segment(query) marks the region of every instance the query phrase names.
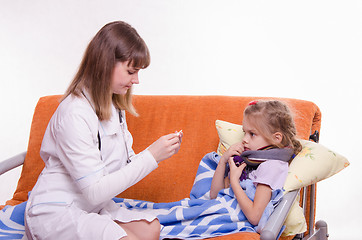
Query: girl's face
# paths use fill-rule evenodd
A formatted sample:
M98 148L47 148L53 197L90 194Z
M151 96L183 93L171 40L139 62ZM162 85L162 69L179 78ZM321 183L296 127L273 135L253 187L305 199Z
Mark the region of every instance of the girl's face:
M260 133L253 125L251 121L251 119L244 118L243 123L243 129L245 133L244 138L243 136L242 142L245 151L248 150L257 150L264 147L273 144L270 142L262 135Z
M139 69L137 69L133 67L128 66L128 61L124 62L117 62L113 70L111 81L111 89L112 93L116 94L125 95L129 89L134 85L132 84L138 84L139 82L138 75Z

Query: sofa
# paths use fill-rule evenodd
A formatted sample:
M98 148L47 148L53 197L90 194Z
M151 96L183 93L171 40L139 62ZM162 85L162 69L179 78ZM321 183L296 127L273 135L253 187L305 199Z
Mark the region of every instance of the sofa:
M205 154L217 150L221 140L215 125L216 119L236 124L241 124L244 109L250 101L260 99L271 99L266 97L214 96L163 96L135 95L132 100L139 115L137 118L127 113L128 127L134 138L133 148L136 153L142 151L154 141L163 135L173 132L182 130L184 135L180 151L169 159L160 163L158 168L138 183L121 193L118 197L145 200L153 202L170 202L189 197L199 163ZM17 205L27 200L27 195L34 185L44 165L39 155L39 151L46 126L59 103L60 95L54 95L40 98L34 112L27 152L22 154L25 159L17 188L12 199L7 201L5 205ZM311 134L319 132L321 125L321 114L317 105L309 101L284 98L272 98L287 102L295 116L298 138L308 140ZM264 238L262 234L242 232L214 238L216 239L230 240L239 239L268 239L277 237L265 230ZM304 204L308 208L313 210L306 213L307 222L312 222L308 226L307 234L314 226L315 202L315 188L304 191L307 197ZM288 203L280 217L282 225L292 204ZM300 189L295 189L291 202L297 197ZM295 235L282 237L282 239L292 239ZM273 219L268 227L276 227Z

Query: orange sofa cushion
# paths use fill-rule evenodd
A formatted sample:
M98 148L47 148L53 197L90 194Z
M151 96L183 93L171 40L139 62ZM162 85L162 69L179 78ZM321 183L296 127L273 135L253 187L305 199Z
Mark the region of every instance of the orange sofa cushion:
M120 195L121 197L134 198L156 202L163 202L176 201L189 196L197 170L200 161L206 153L217 150L219 139L214 122L218 119L234 123L241 124L243 116L243 110L250 101L261 98L249 97L215 96L137 96L134 100L135 105L140 115L137 119L129 114L127 118L128 127L134 138L134 148L135 152L141 151L151 144L155 140L162 135L182 129L184 133L182 145L178 154L160 164L159 167L134 187L127 190ZM316 123L313 127L312 131L320 129L320 115L318 107L313 103L305 101L292 99L282 99L292 108L296 115L295 119L299 138L308 139L313 121Z
M130 198L155 202L168 202L177 201L189 196L197 170L200 161L205 154L212 151L216 151L219 140L214 122L218 119L238 124L242 124L243 110L250 101L263 98L256 97L210 96L149 96L139 95L134 97L133 102L140 116L136 118L128 113L127 118L128 127L134 138L133 148L136 153L142 151L154 141L163 135L172 132L183 130L184 134L182 146L178 154L160 163L158 168L137 184L123 192L119 197ZM59 103L60 95L41 97L35 109L32 122L27 153L17 188L12 199L6 202L7 205L15 205L27 200L27 196L35 184L38 176L45 165L40 157L39 152L44 133L48 123ZM295 114L295 119L298 136L303 139L308 139L311 132L320 129L321 114L317 106L313 103L308 101L292 99L279 99L286 102ZM259 235L254 233L239 233L221 237L218 239L259 239Z

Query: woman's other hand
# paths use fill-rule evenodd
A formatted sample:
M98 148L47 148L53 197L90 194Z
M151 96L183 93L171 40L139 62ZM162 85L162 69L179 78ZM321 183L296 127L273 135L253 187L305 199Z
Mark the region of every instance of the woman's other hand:
M174 133L172 133L161 137L149 146L148 149L158 163L170 157L178 152L180 148L183 135L182 131Z

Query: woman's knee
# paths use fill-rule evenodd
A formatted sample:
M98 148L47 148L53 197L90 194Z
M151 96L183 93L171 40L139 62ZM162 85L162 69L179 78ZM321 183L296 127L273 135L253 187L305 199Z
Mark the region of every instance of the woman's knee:
M146 238L151 240L155 239L159 239L161 227L161 225L158 219L156 219L154 220L148 224L148 230L149 238Z
M126 232L128 236L125 238L121 238L124 239L132 239L153 240L158 240L160 235L161 225L158 219L156 219L150 222L143 220L126 223L118 223Z

